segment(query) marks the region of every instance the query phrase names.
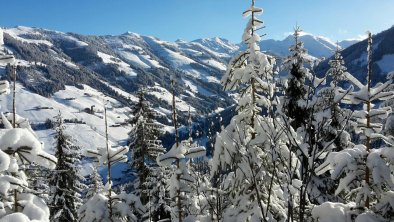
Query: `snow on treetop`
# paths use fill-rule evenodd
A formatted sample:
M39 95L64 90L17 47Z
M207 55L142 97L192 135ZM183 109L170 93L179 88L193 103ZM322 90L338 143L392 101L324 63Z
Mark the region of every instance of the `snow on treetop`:
M14 213L12 214L6 215L6 216L0 219L0 222L9 222L13 221L24 222L32 222L25 214L21 213Z
M330 222L345 221L349 221L351 211L352 211L355 206L355 203L351 203L347 204L339 203L326 202L321 205L313 208L312 211L312 217L317 220L321 222Z
M110 156L109 161L113 164L120 162L126 162L127 158L126 153L128 152L128 148L126 147L112 147L109 145L108 149L108 153L106 147L101 147L96 150L86 150L84 154L85 156L90 157L94 157L98 158L99 164L103 165L108 163L108 155Z
M44 201L38 197L32 194L23 193L18 195L20 200L19 202L23 207L23 212L13 213L5 216L0 219L0 222L49 222L49 213L50 215L49 209L46 205Z
M173 146L168 152L157 157L157 161L160 165L165 166L169 166L175 161L184 158L185 156L186 151L185 146L182 146L182 143L178 145L176 144L173 145Z
M28 129L18 128L13 129L0 129L0 149L7 153L16 153L21 161L33 162L39 165L50 169L54 169L57 159L53 156L45 152L42 145L32 133Z
M253 4L248 10L244 11L242 15L245 17L246 17L250 16L252 12L256 15L261 15L263 13L263 9L261 8L255 7Z
M86 204L85 204L79 209L79 213L82 214L81 217L80 221L83 222L94 221L98 221L103 218L108 218L109 214L107 206L108 201L108 197L103 194L99 193L98 193L88 200Z

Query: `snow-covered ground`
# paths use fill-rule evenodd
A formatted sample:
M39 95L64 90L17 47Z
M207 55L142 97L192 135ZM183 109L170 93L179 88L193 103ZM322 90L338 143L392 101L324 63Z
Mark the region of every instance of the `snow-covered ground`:
M114 64L118 66L119 71L123 71L124 72L128 75L132 76L136 76L137 74L130 66L130 65L123 61L115 57L99 51L98 50L97 54L103 61L104 63L109 64Z
M72 86L66 86L66 89L58 92L51 98L47 98L30 92L24 88L18 83L16 92L17 104L16 109L18 114L23 117L28 118L31 124L35 124L44 123L47 119L56 116L60 111L64 119L75 119L85 122L84 124L78 123L69 123L65 124L67 133L74 139L75 143L83 149L94 149L105 146L105 131L103 115L104 103L108 100L107 110L109 139L111 144L115 145L119 144L124 145L128 137L128 133L131 127L127 125L119 125L129 118L131 109L127 107L122 107L120 103L116 100L105 96L96 90L88 86L84 85L84 89L79 89ZM54 141L53 137L55 132L52 129L36 130L39 140L44 143L44 149L50 153L54 153L53 145ZM2 112L12 111L12 95L6 95L1 98L0 104ZM85 108L89 108L94 105L95 114L90 114L84 111Z
M156 86L150 87L148 88L150 89L147 93L154 96L159 99L164 101L170 105L172 104L172 94L166 89L162 87L161 88L159 84L154 85ZM186 112L189 111L189 107L191 112L196 112L195 108L190 105L178 97L176 97L176 102L177 108L178 110Z
M50 46L54 45L49 41L45 40L30 39L25 37L21 37L21 36L29 34L29 35L33 35L42 36L41 33L37 32L34 28L21 26L19 26L14 28L8 29L7 28L4 32L16 39L23 42L33 44L44 44Z

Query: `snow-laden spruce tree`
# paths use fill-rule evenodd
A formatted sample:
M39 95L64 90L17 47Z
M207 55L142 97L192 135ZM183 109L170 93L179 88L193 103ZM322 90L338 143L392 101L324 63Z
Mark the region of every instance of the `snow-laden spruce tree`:
M327 105L330 106L330 118L331 120L325 136L326 141L330 141L331 139L335 139L334 142L336 151L346 148L346 144L341 141L342 136L338 136L338 134L345 134L347 133L344 129L351 111L349 111L340 107L340 102L336 96L335 90L340 90L341 84L346 80L347 70L345 63L341 54L341 50L337 44L334 56L329 62L330 67L327 72L326 75L327 78L331 79L330 85L320 90L320 92L325 100L323 104L327 107Z
M33 190L29 189L26 175L24 171L24 165L33 163L39 166L45 167L50 169L54 168L57 161L55 157L47 153L43 150L43 146L39 141L29 125L27 120L17 115L13 115L13 125L1 111L1 122L4 128L0 129L0 220L2 222L17 221L25 222L34 221L49 221L49 209L44 201L35 195ZM6 94L10 92L8 81L0 81L0 94ZM14 59L12 55L5 55L0 52L0 63L12 63ZM2 36L0 36L0 48L3 45ZM0 28L0 35L2 31Z
M42 145L38 140L34 133L28 128L14 128L7 118L1 113L2 119L0 119L5 129L0 129L0 217L0 222L17 221L29 221L33 220L44 221L49 221L49 209L44 201L35 195L33 190L29 189L26 175L23 169L24 164L36 163L34 164L51 169L55 167L56 161L55 157L45 152ZM2 82L0 89L3 92L10 91L5 88L9 84ZM28 124L18 124L25 127ZM17 122L21 119L18 115Z
M342 102L348 104L361 104L363 109L354 111L351 124L354 128L356 133L360 135L360 141L355 145L340 151L329 154L326 160L321 166L316 169L316 173L319 174L329 171L332 179L339 179L340 181L335 193L337 195L344 193L346 203L337 203L327 202L314 208L312 212L313 217L321 222L342 221L354 221L358 222L371 221L392 221L394 218L394 178L393 174L394 164L393 152L394 140L392 136L387 137L381 134L382 126L382 122L391 112L391 107L378 108L379 103L388 99L393 98L394 92L386 90L392 86L392 80L382 83L377 83L373 88L371 83L372 75L372 37L369 32L368 43L368 66L367 83L364 85L347 72L346 76L359 90L347 93ZM338 91L339 96L344 92ZM373 143L378 140L382 141L379 143Z
M347 148L353 144L349 140L350 136L348 123L351 115L351 110L340 107L340 100L350 92L341 88L345 81L347 73L347 69L344 64L339 46L337 46L334 57L329 62L330 67L327 72L325 78L330 84L322 83L316 91L315 96L312 96L308 104L311 108L311 113L312 117L310 119L312 124L306 125L312 128L307 132L313 132L314 139L306 140L313 153L309 157L309 162L313 162L309 167L310 171L306 174L310 174L309 189L307 189L310 201L314 204L320 204L327 201L339 201L341 197L333 193L338 183L338 180L332 180L328 172L318 176L312 170L324 161L328 154L334 151L339 151ZM339 94L335 91L342 91L343 93Z
M102 178L98 172L97 166L94 163L91 167L91 174L88 175L85 180L87 185L86 190L84 193L84 198L83 196L84 202L85 202L91 198L91 197L97 193L101 193L104 189Z
M191 144L189 140L185 140L178 143L178 145L174 144L170 150L164 154L158 156L158 163L160 166L169 168L170 175L166 175L170 177L169 182L169 190L170 198L176 201L172 201L171 210L172 219L182 221L185 219L185 221L193 221L189 218L199 218L196 216L207 216L205 215L190 215L189 207L192 201L189 197L195 197L196 193L192 193L192 185L195 181L193 177L190 175L190 171L189 167L191 159L200 157L205 155L205 148L197 145L195 143ZM177 209L181 209L180 211Z
M382 133L383 134L387 136L394 136L394 113L390 113L390 114L386 120ZM381 107L391 107L393 110L394 104L394 99L392 98L393 99L389 99L381 103ZM387 75L387 79L394 79L394 71L388 74ZM392 91L394 91L394 83L392 86L387 89L387 90Z
M83 187L81 182L82 178L79 174L79 167L78 165L81 159L81 154L79 148L72 143L70 137L64 132L65 128L61 114L59 113L55 118L56 122L55 146L56 151L55 155L58 160L56 167L51 173L49 185L50 185L50 198L49 202L51 215L50 220L54 222L57 221L67 222L78 221L78 217L77 210L80 206L82 201L81 198L81 194Z
M151 108L151 104L145 98L145 90L141 89L137 94L138 102L134 107L132 119L130 121L132 125L132 131L129 133L130 137L130 143L129 148L132 153L128 162L131 169L135 170L138 175L137 187L135 187L137 196L140 196L141 202L145 205L148 201L148 191L145 186L146 178L150 173L151 167L155 166L156 159L158 155L162 154L165 150L159 138L161 134L161 125L156 120L158 113Z
M314 169L322 163L329 153L335 150L346 148L349 144L347 139L349 134L345 132L346 124L349 118L349 114L346 110L342 110L338 104L340 97L335 97L334 92L339 86L339 82L343 79L343 75L346 70L340 57L339 51L334 59L330 63L331 68L323 78L318 78L313 70L319 61L310 56L307 52L299 38L301 31L297 26L294 33L295 44L290 47L290 55L283 61L283 66L289 73L284 82L285 94L282 98L282 102L279 111L282 115L285 125L285 130L290 138L291 144L291 153L294 153L298 158L299 164L294 170L294 174L289 176L293 179L299 180L298 185L297 192L289 192L291 189L285 192L291 193L292 204L288 203L288 217L298 221L304 221L310 216L312 204L318 204L330 200L338 200L332 191L336 181L331 180L328 174L316 175ZM331 75L331 86L326 84ZM347 95L345 91L341 96Z
M200 146L195 142L193 142L193 126L192 115L189 108L189 119L188 117L189 138L183 142L185 147L187 151L186 155L188 159L189 158L187 166L189 171L190 176L193 178L193 182L189 184L190 192L185 194L187 200L188 200L185 206L186 215L185 221L205 221L210 218L209 206L207 202L207 196L203 193L210 187L209 178L209 172L208 163L206 159L206 151L205 147Z
M289 72L285 88L285 95L283 103L282 111L287 117L291 118L290 124L295 130L300 127L304 126L309 120L310 115L310 111L307 106L308 92L309 88L306 81L313 79L311 71L307 66L313 63L313 59L308 53L304 46L303 42L300 39L301 31L299 27L296 27L293 34L295 43L289 48L290 54L283 62L283 68Z
M227 197L223 204L226 208L224 214L219 217L225 221L285 221L287 217L287 204L289 195L283 192L289 183L289 174L293 173L292 169L297 163L297 157L287 148L290 143L288 135L284 131L284 122L276 115L276 107L279 102L277 98L278 89L276 84L275 59L260 51L259 43L260 39L257 31L264 23L255 16L262 13L262 9L255 7L253 0L252 5L243 15L250 17L242 39L247 44L247 49L232 59L222 80L225 90L237 90L239 94L237 109L237 113L232 119L229 125L224 128L217 136L212 164L212 176L224 175L221 192L227 192Z
M88 175L85 180L87 186L84 192L84 196L83 197L84 203L97 193L101 193L104 189L103 181L99 173L98 172L97 167L94 163L91 167L91 174Z
M52 170L50 170L44 167L39 166L36 164L29 164L29 165L25 167L25 171L27 178L29 188L33 190L37 196L41 198L47 203L49 203L50 193L50 188L49 183L50 175Z
M161 167L157 165L151 168L148 175L146 179L145 185L148 199L148 203L146 205L146 212L143 219L150 221L159 221L171 220L171 205L172 201L170 197L169 190L170 178L167 177L172 173L167 167Z
M171 209L171 218L174 220L182 221L189 216L185 210L189 204L186 194L191 192L191 186L190 184L194 182L194 178L190 174L188 166L192 158L197 158L205 155L205 148L192 143L189 140L179 141L179 137L176 106L175 87L175 76L171 76L171 82L173 90L172 93L173 122L175 131L175 143L169 151L157 157L157 162L160 166L169 168L170 175L166 175L169 177L169 193L172 200Z
M107 181L102 191L95 194L80 207L78 211L80 222L93 222L97 221L106 222L129 221L138 221L141 216L145 213L145 208L137 196L123 192L116 194L113 189L112 186L111 167L115 164L121 162L127 162L127 156L128 148L126 147L111 146L108 136L107 113L107 104L104 104L105 137L105 147L98 148L97 150L86 150L85 156L90 157L97 158L99 165L107 167Z

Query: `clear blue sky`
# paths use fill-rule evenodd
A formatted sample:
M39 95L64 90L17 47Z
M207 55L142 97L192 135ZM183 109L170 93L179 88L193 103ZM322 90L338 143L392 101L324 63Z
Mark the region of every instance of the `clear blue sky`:
M146 35L152 35L165 40L173 41L177 39L193 40L198 38L219 36L239 43L246 21L240 14L250 5L250 0L5 0L0 2L0 27L11 27L19 25L39 27L67 32L74 32L84 34L115 35L130 31ZM394 25L394 0L263 0L256 0L256 5L263 7L265 11L261 18L265 21L267 38L282 39L298 23L304 31L311 33L328 37L335 41L356 37L370 30L374 33L382 31Z

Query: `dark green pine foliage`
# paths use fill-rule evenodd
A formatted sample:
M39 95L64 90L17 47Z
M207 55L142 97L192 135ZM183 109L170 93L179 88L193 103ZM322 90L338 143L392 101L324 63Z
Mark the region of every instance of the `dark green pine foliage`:
M171 200L168 188L170 180L168 176L170 173L168 168L157 166L150 167L150 172L146 179L145 186L147 188L145 192L148 197L149 201L146 205L147 211L143 218L148 221L166 221L167 218L168 222L171 218Z
M344 130L348 119L351 114L351 111L340 107L338 98L336 101L335 97L336 91L340 88L343 92L344 90L340 87L346 79L347 68L345 67L345 63L341 54L340 46L337 46L334 56L329 62L330 67L326 74L327 77L331 78L330 86L326 89L322 89L322 93L325 97L326 103L330 108L330 123L326 130L324 141L330 141L334 139L334 143L335 147L333 151L339 151L347 148L343 138L343 134L347 132Z
M82 187L82 185L80 181L81 177L78 173L78 169L77 165L80 160L80 155L78 147L73 145L69 136L65 135L62 117L60 114L56 117L56 130L55 141L56 151L55 155L58 160L55 170L52 173L50 181L51 196L50 199L50 222L73 222L78 220L77 209L81 203L80 194Z
M159 138L161 131L161 125L156 121L157 113L151 108L151 104L145 99L145 90L139 90L137 95L139 100L135 106L132 113L134 117L131 119L132 129L130 133L130 150L132 153L132 158L129 162L131 168L135 169L138 175L138 181L136 189L136 194L140 196L141 201L144 205L149 202L145 185L147 177L150 173L150 166L156 163L157 156L165 151Z
M309 111L305 105L305 100L307 97L308 90L305 84L309 70L304 65L311 62L307 56L307 52L304 47L303 42L299 40L300 35L301 31L297 26L294 33L295 44L290 47L290 56L286 58L284 62L284 66L289 72L288 81L287 86L285 92L286 95L283 107L284 109L284 113L289 117L293 119L291 125L295 130L300 127L306 124L309 120Z
M308 67L312 67L313 61L307 52L302 41L299 38L301 34L300 28L296 26L293 36L294 36L295 44L290 47L290 54L284 61L284 68L289 71L282 112L287 116L288 122L298 135L303 135L303 139L302 144L307 144L308 148L307 150L302 150L298 145L294 144L290 147L292 151L298 154L301 165L299 168L299 178L303 184L299 191L299 206L295 209L289 206L289 215L293 215L298 218L300 222L304 221L308 214L307 210L309 203L308 193L312 188L310 187L313 173L309 166L309 160L313 154L312 152L316 146L316 140L315 136L316 132L313 113L313 107L309 104L312 95L313 85L311 82L313 79L311 71Z
M52 171L44 167L42 167L36 164L32 163L32 164L28 165L25 170L28 181L29 187L36 192L36 195L43 199L47 203L49 199L49 179Z

